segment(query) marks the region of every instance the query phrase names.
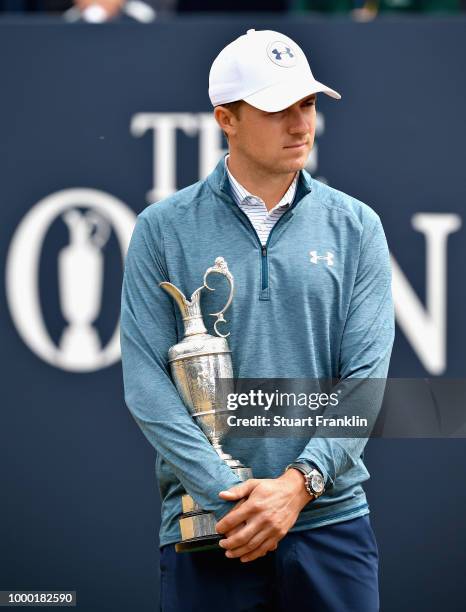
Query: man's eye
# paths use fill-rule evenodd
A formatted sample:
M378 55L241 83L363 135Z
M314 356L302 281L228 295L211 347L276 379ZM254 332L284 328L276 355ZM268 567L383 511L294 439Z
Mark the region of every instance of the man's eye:
M313 106L315 103L315 101L313 100L309 101L308 101L304 104L307 106Z

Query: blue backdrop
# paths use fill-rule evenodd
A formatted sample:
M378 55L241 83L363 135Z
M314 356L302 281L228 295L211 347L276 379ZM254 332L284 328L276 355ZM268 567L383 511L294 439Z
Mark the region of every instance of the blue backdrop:
M2 284L0 298L2 401L0 411L0 590L75 590L81 611L155 610L157 594L159 503L154 475L155 456L125 408L116 338L123 257L135 215L151 201L199 179L210 170L225 146L213 121L207 93L208 68L219 49L248 28L280 30L295 39L307 52L315 76L343 94L340 102L319 96L317 141L309 163L311 174L371 205L381 215L397 270L395 282L398 325L391 371L393 377L464 377L466 248L465 237L466 184L464 168L466 19L381 20L365 24L339 19L287 20L270 16L215 18L206 16L142 25L68 26L52 22L0 22L0 167ZM464 610L466 539L463 519L466 509L464 440L374 440L369 441L366 456L372 478L366 486L381 555L381 596L383 611Z

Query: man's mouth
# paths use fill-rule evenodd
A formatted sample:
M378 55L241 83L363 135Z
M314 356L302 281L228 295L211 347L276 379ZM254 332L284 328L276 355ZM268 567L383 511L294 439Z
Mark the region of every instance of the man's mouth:
M301 143L300 143L292 145L287 146L284 148L298 148L306 146L307 143L305 142Z

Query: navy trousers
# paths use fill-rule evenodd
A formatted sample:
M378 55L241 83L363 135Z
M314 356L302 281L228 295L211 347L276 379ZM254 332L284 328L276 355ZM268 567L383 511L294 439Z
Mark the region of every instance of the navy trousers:
M331 612L377 612L379 608L378 577L378 548L368 515L358 518L318 528L287 534L276 550L254 561L243 563L236 559L228 559L221 550L190 553L176 553L172 544L161 548L160 564L161 572L161 603L160 608L162 612Z

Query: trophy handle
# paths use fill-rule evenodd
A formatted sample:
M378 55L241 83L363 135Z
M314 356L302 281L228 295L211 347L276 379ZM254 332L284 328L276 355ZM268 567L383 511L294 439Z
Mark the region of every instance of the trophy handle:
M109 239L110 233L110 226L107 220L99 214L97 214L93 211L89 210L84 216L89 223L90 231L95 228L95 232L91 238L92 243L99 249L103 247Z
M209 313L209 316L218 317L214 324L214 328L215 332L218 336L226 338L231 333L223 334L217 330L217 325L222 322L226 322L224 318L223 314L228 308L232 302L234 290L234 280L223 257L216 257L214 265L206 270L204 277L204 287L209 290L213 291L214 289L207 284L207 278L210 273L216 273L224 275L228 280L230 287L230 291L228 299L223 309L215 313Z

